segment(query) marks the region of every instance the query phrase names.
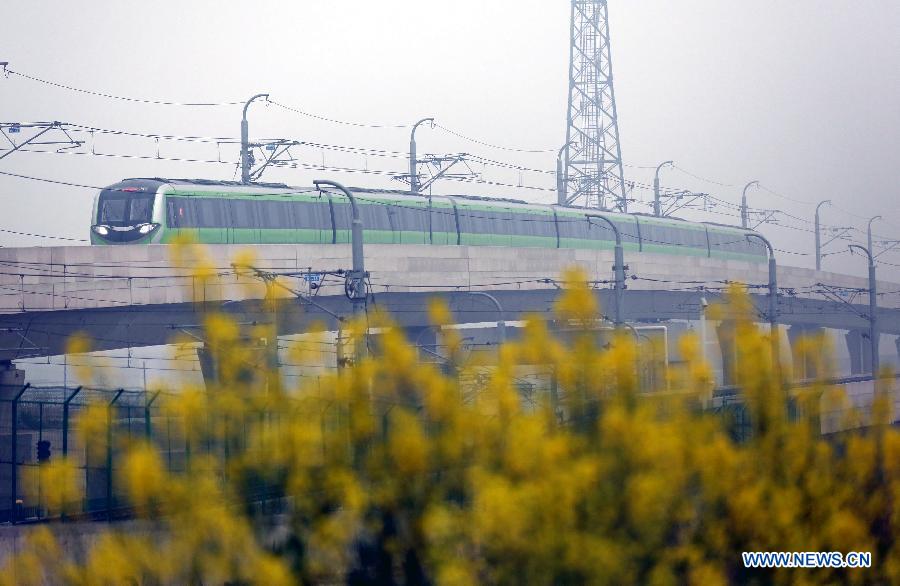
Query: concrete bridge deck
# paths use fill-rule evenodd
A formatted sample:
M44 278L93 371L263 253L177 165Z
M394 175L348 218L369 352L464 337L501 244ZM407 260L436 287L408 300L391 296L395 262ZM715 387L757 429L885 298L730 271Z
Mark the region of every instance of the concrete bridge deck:
M350 267L350 246L340 245L217 245L204 247L203 259L218 273L201 288L195 275L201 260L192 254L176 260L171 245L97 247L81 246L0 249L0 314L40 311L180 303L198 299L227 301L261 297L265 292L257 279L236 276L231 263L250 254L258 267L276 272L293 271L321 272ZM508 289L522 290L556 288L553 282L565 267L580 266L593 281L612 279L613 251L465 246L411 245L367 245L364 252L374 292L412 292ZM729 280L758 285L767 284L767 266L763 263L647 253L626 253L630 290L683 290L703 284L714 288ZM799 298L823 298L811 292L819 282L844 289L868 289L867 280L858 277L786 266L778 266L779 288L794 291ZM324 282L320 294L341 293L343 285L339 278ZM879 282L879 290L898 290L900 284ZM892 296L895 308L900 297Z
M0 360L62 354L67 337L80 330L94 338L98 350L166 343L177 332L201 323L196 300L231 313L245 323L269 319L258 301L266 295L262 280L236 271L231 264L252 255L254 266L273 272L324 274L312 306L285 298L279 308L279 333L300 333L313 322L335 325L332 314L349 315L351 308L343 293L343 279L326 273L350 267L350 245L209 245L196 254L179 254L169 245L142 246L15 248L0 249ZM507 320L529 313L549 311L559 292L561 270L579 265L592 280L607 281L612 278L613 251L424 245L366 245L365 254L375 302L408 328L428 325L427 306L431 297L473 290L491 290L504 306ZM767 266L763 263L647 253L626 253L629 279L625 302L625 318L636 321L699 318L702 297L713 303L727 280L752 284L758 308L765 308ZM779 266L780 322L789 325L854 330L867 329L866 280L852 276ZM482 301L453 299L460 324L496 320L496 311ZM900 308L893 304L879 310L880 331L886 334L900 334ZM825 297L818 283L853 292L844 300ZM600 283L598 293L604 307L611 307L610 285ZM312 293L308 281L299 276L289 283L303 293ZM880 290L900 290L899 284L883 282ZM196 277L201 266L210 271L207 279Z

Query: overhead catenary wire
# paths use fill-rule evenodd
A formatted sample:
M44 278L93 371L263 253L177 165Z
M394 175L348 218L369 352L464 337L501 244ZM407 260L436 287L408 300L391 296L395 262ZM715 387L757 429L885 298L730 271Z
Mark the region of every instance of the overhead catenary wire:
M54 151L30 149L21 149L19 152L37 154L53 154L147 160L193 163L215 164L233 166L238 163L222 160L198 159L159 156L157 155L137 155L67 151ZM316 163L306 163L299 161L291 161L284 164L276 165L281 168L285 167L382 176L387 177L405 177L405 172L375 169L366 169L329 165L323 165ZM554 188L529 185L520 185L475 177L460 177L446 174L442 179L449 181L478 184L527 190L532 191L555 192ZM0 174L23 179L39 181L73 187L78 187L92 189L104 189L102 187L29 176L7 172L0 172Z
M347 126L378 129L393 129L410 128L413 123L367 123L344 120L310 112L303 109L287 105L269 98L268 102L285 110L302 116L327 122ZM556 148L538 149L530 149L504 146L477 139L434 122L434 127L460 139L494 149L523 153L535 153L533 154L556 152Z
M0 171L0 175L2 175L21 179L54 184L71 187L90 189L103 189L97 186L77 183L73 182L44 178L20 174L4 171Z
M783 194L772 189L761 183L758 186L760 189L770 194L783 199L791 202L810 206L815 205L815 203L791 197Z
M76 124L66 124L73 131L142 137L151 139L223 144L237 142L235 138L168 135L94 127ZM325 144L307 141L293 141L295 146L336 151L365 156L407 158L406 153L375 148ZM96 156L115 158L153 160L193 163L211 163L235 166L236 162L228 161L181 157L171 157L117 153L91 152ZM382 170L332 166L305 163L293 161L279 166L301 167L307 169L328 170L340 172L374 174L400 178L406 174ZM451 177L446 178L452 180L508 188L525 189L552 192L553 188L510 183L473 177ZM477 155L469 155L471 160L486 165L541 174L555 175L555 171L538 169L504 162ZM715 204L735 210L739 209L738 205L708 194L706 198ZM811 221L781 210L774 210L773 212L811 226ZM650 190L650 185L635 181L629 181L629 185L637 189ZM765 186L760 187L782 198L801 203L807 203L783 195ZM45 151L33 149L21 149L25 152L56 153L60 151ZM87 154L79 151L65 151L59 154ZM666 193L679 193L675 189L665 188ZM824 229L838 229L842 227L825 225ZM779 223L780 226L796 229L800 228ZM764 213L764 210L752 210L751 213ZM882 239L889 238L882 235L875 235ZM853 227L855 231L863 232L859 228ZM858 218L863 217L851 213Z
M64 126L73 131L82 133L142 138L157 140L203 144L239 144L239 139L232 137L218 137L160 134L146 132L112 129L65 122ZM291 146L319 149L363 156L403 159L408 159L408 153L400 151L393 151L379 148L339 145L303 140L269 138L256 140L260 144L287 142ZM466 158L474 162L493 167L517 170L537 174L556 175L556 170L541 169L497 160L475 154L466 154ZM164 160L173 160L166 157L147 157L91 152L95 155L128 158L154 158ZM197 159L177 159L192 162L225 162ZM33 149L23 149L24 152L49 152L55 153L58 151L44 151Z
M558 148L534 149L519 148L500 145L473 138L439 124L435 123L435 127L451 135L469 142L490 148L500 150L511 152L526 153L536 154L557 152Z
M158 140L207 144L239 144L241 139L230 137L184 136L103 128L71 123L66 123L65 126L74 131L111 135L137 137ZM292 146L302 147L369 156L402 159L408 159L408 152L390 150L379 148L329 144L306 140L284 139L268 138L270 139L259 139L255 142L262 144L287 141ZM536 168L498 160L476 154L466 153L466 158L484 165L539 174L556 176L556 170ZM642 184L635 184L644 187L649 187ZM373 125L380 128L384 126L378 125Z
M343 120L309 112L302 109L284 104L270 98L266 100L273 105L288 111L298 114L302 116L336 124L356 127L377 129L390 128L397 129L410 127L411 123L386 123L382 124L376 123L366 123Z
M71 128L86 132L95 132L145 137L150 139L213 143L231 142L236 139L227 138L184 136L132 132L70 124ZM406 154L399 151L389 151L382 149L323 144L306 141L296 141L297 146L338 151L365 156L377 156L405 158ZM370 174L398 178L406 174L383 170L311 164L298 161L291 161L284 166L339 172ZM212 163L233 166L236 162L195 158L123 154L124 153L102 153L92 152L96 156L129 159L156 160L192 163ZM553 192L554 188L520 184L514 184L496 180L489 180L478 177L459 177L449 176L447 180L508 188ZM538 169L504 162L477 155L470 155L472 160L485 165L555 176L555 171ZM96 186L85 186L73 183L39 178L33 179L62 185L100 189ZM713 196L705 196L710 200L731 209L738 209L737 205ZM810 221L781 210L774 211L804 224L811 224ZM783 198L800 203L809 203L789 197L763 186L763 189ZM649 189L649 185L634 181L629 181L629 185L638 189ZM697 178L726 186L730 185L703 177L678 168ZM776 223L782 227L809 232L810 230L782 223ZM57 153L60 151L46 151L21 149L25 152L36 152ZM509 150L524 152L546 152L510 148ZM59 154L88 154L75 151L67 151ZM851 212L846 213L858 218L865 218ZM4 174L25 178L26 176L9 173ZM841 228L834 226L823 226L824 229ZM677 193L677 191L666 188L666 192ZM851 227L856 231L862 233L862 229ZM718 213L706 208L705 212ZM883 240L887 236L875 235ZM500 146L487 143L483 143L488 146Z
M4 228L0 228L0 232L16 235L39 238L76 242L88 242L88 239L51 235L20 231Z
M173 101L117 95L111 93L92 90L71 86L63 83L40 78L36 76L17 71L7 66L5 69L6 74L15 76L52 87L77 93L121 101L152 105L176 106L199 107L211 107L230 106L243 104L245 100L236 100L220 102L191 102Z
M153 105L178 106L203 106L208 107L241 105L245 100L211 101L182 101L121 95L109 92L77 87L14 69L6 65L3 72L8 76L14 76L59 89L114 100ZM359 127L380 128L407 128L411 124L377 124L348 121L313 113L269 99L271 104L301 115L333 123ZM519 148L497 144L475 138L437 123L435 127L454 136L489 148L522 153L548 153L555 152L556 148L538 149ZM482 157L473 157L483 163L507 168L552 175L555 171L526 168L513 164L508 164ZM678 165L673 165L674 168L701 181L725 187L736 187L735 184L709 178L688 170ZM156 139L203 141L214 142L219 139L199 137L184 137L156 135ZM806 205L812 205L805 201L782 194L762 184L761 189L786 200ZM487 185L518 188L521 186L497 181L482 182ZM869 219L846 209L835 206L839 210L860 220ZM650 169L654 166L625 165L632 168ZM646 185L630 181L629 184L646 188ZM202 160L183 159L188 162L207 162ZM342 169L348 172L363 172L363 170ZM319 169L332 170L322 164ZM396 156L403 156L403 153L395 152ZM552 188L539 188L550 192ZM131 158L141 158L135 155Z
M737 187L737 185L730 183L722 182L699 175L692 172L678 165L674 164L673 163L672 168L677 170L683 173L696 179L710 184L717 185L723 187Z

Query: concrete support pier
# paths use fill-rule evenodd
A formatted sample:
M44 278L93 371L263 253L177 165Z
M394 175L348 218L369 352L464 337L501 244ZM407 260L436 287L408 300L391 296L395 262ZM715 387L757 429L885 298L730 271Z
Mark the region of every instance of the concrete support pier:
M811 326L793 325L788 328L787 333L791 349L793 368L793 380L815 379L823 375L819 368L817 357L813 355L809 347L803 348L804 344L815 343L815 341L821 341L824 335L824 328Z
M718 324L715 329L721 352L723 378L721 383L725 386L730 386L736 384L734 375L737 361L737 351L735 339L735 326L733 322L728 321L724 321Z
M845 335L845 339L850 359L851 371L851 375L856 375L865 374L871 372L871 349L867 331L861 330L849 330Z

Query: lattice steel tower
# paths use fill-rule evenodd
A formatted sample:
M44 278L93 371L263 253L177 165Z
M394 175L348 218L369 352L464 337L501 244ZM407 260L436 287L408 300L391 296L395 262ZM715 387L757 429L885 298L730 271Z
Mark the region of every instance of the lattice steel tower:
M589 208L626 210L627 205L614 90L611 58L607 0L572 0L569 90L565 159L562 166L564 175L559 195L560 203L582 205Z

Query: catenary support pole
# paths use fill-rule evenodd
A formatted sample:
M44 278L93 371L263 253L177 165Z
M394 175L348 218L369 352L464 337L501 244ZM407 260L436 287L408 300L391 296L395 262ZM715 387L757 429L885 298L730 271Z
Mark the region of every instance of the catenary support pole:
M241 124L241 173L242 183L246 184L250 183L251 162L250 158L249 137L249 129L247 117L247 111L251 103L258 98L268 98L269 94L257 94L250 98L244 105Z
M759 234L753 233L746 236L748 240L757 239L761 241L766 247L769 253L768 268L768 291L769 289L767 318L770 325L770 335L772 340L773 356L772 355L773 365L778 366L779 358L778 302L777 267L774 249L768 239Z
M877 319L877 305L876 272L874 257L870 249L859 245L854 244L850 246L850 250L858 249L865 253L869 261L868 270L869 292L869 328L871 363L871 368L872 376L877 377L880 365L879 354L879 333Z
M875 216L868 220L867 229L867 245L868 249L872 256L873 262L875 257L874 252L873 241L872 226L873 222L883 218L879 215Z
M674 165L674 161L669 160L662 163L656 167L654 178L654 214L657 218L661 216L661 206L660 183L659 174L661 169L665 166Z
M759 181L751 181L743 188L741 204L741 216L742 226L744 229L748 229L749 219L749 211L747 201L747 192L750 187L757 186L759 185Z
M821 240L820 217L820 209L823 204L831 204L831 200L823 200L816 206L814 227L815 231L815 255L816 269L817 271L821 270Z
M352 217L351 226L352 269L345 281L345 293L352 303L354 318L363 313L367 295L366 274L364 255L364 228L356 198L351 191L338 182L327 180L314 180L313 184L320 190L324 187L332 187L341 191L350 201ZM357 362L361 359L364 352L364 346L357 341L355 345Z
M624 255L620 231L616 224L606 217L598 214L587 214L588 219L594 218L602 221L609 225L613 231L615 236L615 242L614 265L613 267L615 287L614 294L614 323L617 328L621 327L624 321L624 306L625 272Z
M415 135L417 128L422 124L426 122L434 122L434 118L428 117L420 120L413 125L410 136L409 161L410 187L410 191L417 194L419 191L417 161L417 149Z

